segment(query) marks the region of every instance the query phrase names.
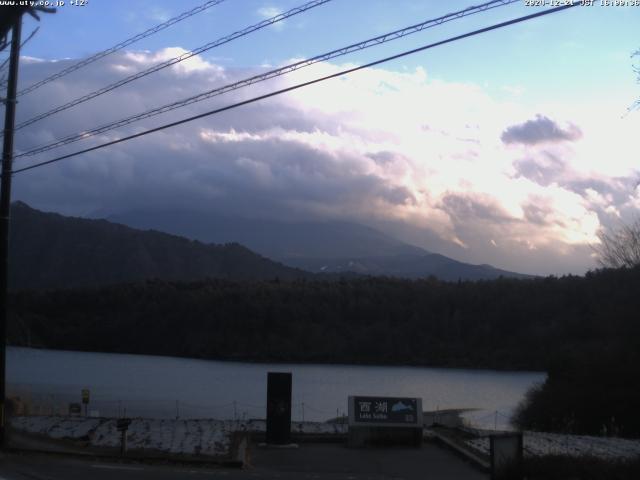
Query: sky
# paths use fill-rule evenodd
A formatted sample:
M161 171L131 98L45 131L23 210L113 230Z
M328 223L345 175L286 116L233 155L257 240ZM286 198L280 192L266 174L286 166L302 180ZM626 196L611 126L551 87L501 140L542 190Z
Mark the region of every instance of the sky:
M640 111L626 111L640 96L636 71L640 57L631 57L640 47L640 7L605 7L595 2L428 50L117 145L15 175L13 197L40 209L81 216L95 216L147 208L181 208L240 216L292 220L348 220L375 227L402 240L463 261L534 274L581 274L596 267L593 249L599 231L633 220L640 206L640 171L636 136L640 128ZM266 71L477 4L469 1L334 0L180 63L16 131L16 153ZM18 123L116 81L304 3L286 0L228 0L19 98ZM19 88L24 88L72 64L199 5L204 1L89 0L84 7L67 4L38 22L25 17L22 37L41 27L22 50ZM173 111L36 156L15 159L17 168L230 104L540 10L522 1L458 20Z

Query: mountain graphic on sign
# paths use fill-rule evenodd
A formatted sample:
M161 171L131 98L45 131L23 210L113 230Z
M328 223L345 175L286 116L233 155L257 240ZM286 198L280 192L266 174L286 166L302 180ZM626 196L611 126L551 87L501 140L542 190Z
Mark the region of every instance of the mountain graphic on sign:
M413 407L410 405L406 405L401 401L399 401L392 406L391 409L392 412L413 411Z

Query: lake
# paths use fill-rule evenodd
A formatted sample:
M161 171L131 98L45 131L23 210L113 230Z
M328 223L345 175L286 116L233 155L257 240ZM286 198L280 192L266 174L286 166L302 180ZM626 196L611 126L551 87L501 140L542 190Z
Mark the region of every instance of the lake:
M323 421L346 413L348 395L406 396L422 398L424 411L457 408L478 409L467 413L465 417L477 426L505 428L510 414L529 388L545 379L546 373L439 368L301 364L274 364L213 361L140 355L76 352L7 347L7 395L19 395L37 414L66 413L70 402L81 402L81 389L90 389L89 411L95 415L110 416L121 415L164 418L264 418L266 409L266 378L269 371L289 372L293 373L293 419Z

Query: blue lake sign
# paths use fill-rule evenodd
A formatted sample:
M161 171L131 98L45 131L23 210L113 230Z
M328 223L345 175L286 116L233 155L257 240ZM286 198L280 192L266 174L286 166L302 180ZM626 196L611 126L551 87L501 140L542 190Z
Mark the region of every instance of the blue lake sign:
M394 397L349 396L349 425L354 426L378 426L401 427L418 427L422 428L423 419L422 410L422 399L418 398Z

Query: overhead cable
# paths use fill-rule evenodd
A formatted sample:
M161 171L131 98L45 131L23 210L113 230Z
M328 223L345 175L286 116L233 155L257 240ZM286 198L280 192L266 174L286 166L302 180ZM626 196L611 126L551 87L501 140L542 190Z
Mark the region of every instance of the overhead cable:
M99 52L60 71L50 76L19 91L16 95L21 96L31 92L50 82L58 79L69 74L134 43L142 39L152 35L171 26L206 10L225 1L226 0L209 0L203 4L190 10L184 12L179 15L125 40L109 48Z
M12 174L24 172L30 170L54 163L86 153L94 151L180 125L269 98L328 80L346 75L355 72L446 44L515 24L562 11L580 5L575 3L541 11L496 24L413 49L359 66L344 70L262 95L173 122L141 132L107 142L88 148L18 169L12 170Z
M217 88L137 114L88 130L72 134L52 142L15 155L14 158L32 156L56 148L104 133L129 124L205 100L232 91L287 74L314 64L328 60L404 37L441 24L498 7L514 3L521 0L493 0L478 6L474 6L414 25L397 30L357 43L315 56L309 59L297 62Z
M50 116L68 109L104 94L139 79L186 60L195 56L249 34L326 3L332 0L314 0L301 6L291 9L286 12L278 14L241 30L206 44L193 50L172 58L99 89L70 101L64 104L31 118L16 125L15 130L18 130Z

